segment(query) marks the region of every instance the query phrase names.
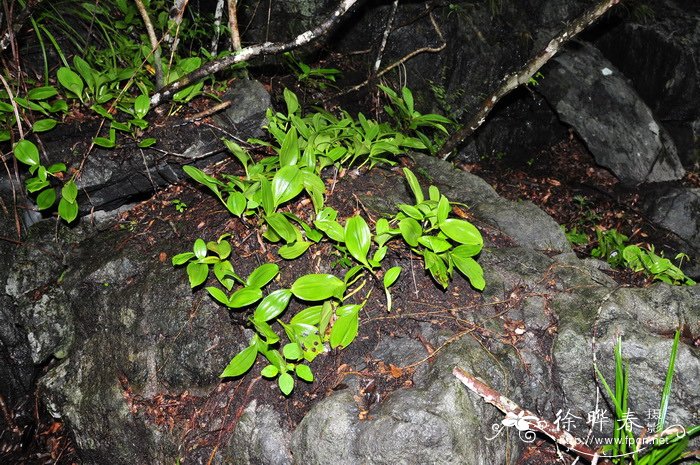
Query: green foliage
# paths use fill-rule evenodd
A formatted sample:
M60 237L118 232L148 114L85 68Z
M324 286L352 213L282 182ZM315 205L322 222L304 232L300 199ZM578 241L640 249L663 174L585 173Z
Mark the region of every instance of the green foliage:
M696 285L695 281L685 275L682 270L668 259L656 254L653 245L645 250L636 245L627 245L628 237L619 233L614 229L606 231L596 229L598 244L591 252L592 256L606 260L613 267L626 267L636 272L644 272L654 279L673 285L686 285L691 286ZM682 253L677 255L676 259L681 261L688 256Z
M379 87L389 99L390 105L384 106L384 110L395 122L400 129L409 132L414 132L416 136L431 153L436 153L439 149L438 136L441 133L443 137L448 135L448 131L446 126L454 125L454 122L444 116L436 114L422 114L414 108L414 99L411 90L403 86L400 95L394 90L380 84ZM424 132L426 130L430 133L435 134L432 138Z
M336 77L341 76L341 71L334 68L313 68L295 57L292 52L288 52L284 55L288 65L297 78L300 83L305 83L323 91L330 86L334 87L333 85L336 81Z
M568 230L565 225L561 225L561 228L565 235L568 241L574 246L585 245L589 243L588 236L583 232L579 232L576 226L570 230Z
M629 420L629 366L623 361L621 340L619 336L614 350L615 366L615 387L614 392L596 366L595 371L611 401L614 407L614 416L613 443L603 447L615 465L667 465L679 462L694 454L687 451L690 439L700 433L700 425L685 428L676 426L666 429L666 419L676 358L680 335L680 331L676 331L669 361L664 386L662 391L658 419L654 436L635 439Z
M211 190L234 216L256 217L264 240L282 244L277 251L284 260L299 258L314 243L326 240L334 245L348 269L342 279L332 274L310 274L299 277L289 289L279 289L264 296L263 289L280 271L276 264L262 264L245 281L236 274L229 259L231 248L225 236L209 243L197 238L192 250L172 257L173 265L186 265L191 288L206 283L212 268L219 285L205 287L212 298L231 309L240 309L258 305L249 320L256 333L247 348L235 356L223 373L223 377L239 376L249 371L260 354L269 364L260 371L263 377L277 379L280 390L286 395L292 391L296 378L311 382L314 374L308 364L325 350L346 347L356 338L359 328L359 313L369 295L362 304L345 303L348 298L361 290L368 278L380 281L386 295L388 311L392 304L390 289L400 277L401 267L395 266L382 272L381 267L388 250L387 242L394 239L408 243L412 251L424 257L426 268L443 288L447 286L455 267L478 289L484 289L483 271L474 259L484 245L481 235L471 223L451 216L451 203L432 185L429 199L425 199L414 173L404 170L416 198L416 205L399 205L400 210L394 218L377 220L374 232L363 216L355 215L339 222L337 210L325 205L325 183L320 177L324 168L383 163L394 164L390 158L409 148L426 149L421 141L359 115L356 120L345 113L339 118L322 111L304 116L295 94L285 89L286 113L268 111L268 129L272 142L250 141L268 147L270 156L255 160L240 144L224 140L226 146L239 163L243 174L212 176L190 165L183 169L191 178ZM283 207L303 196L308 198L313 211L306 212L313 220L311 225ZM298 312L286 323L277 318L287 310L293 299L314 304ZM289 342L283 345L281 335L270 323L275 318ZM354 290L346 292L361 280Z
M623 257L626 263L626 266L636 272L642 271L656 279L672 285L696 285L695 281L685 275L681 269L676 266L668 259L656 254L653 246L649 246L649 250L644 250L635 245L628 245L623 251ZM676 258L681 259L686 254L679 254Z
M455 267L468 279L473 287L482 291L485 286L482 267L474 259L483 249L483 239L479 231L472 224L465 220L451 217L452 212L451 203L434 185L429 187L429 198L426 200L416 177L410 170L404 167L404 173L415 198L415 205L402 204L398 205L399 211L390 222L380 219L377 223L377 242L380 246L393 237L401 237L413 252L423 257L425 268L442 288L447 288ZM398 229L391 227L398 224Z
M597 228L596 233L598 245L591 250L591 256L605 260L613 267L621 267L625 265L625 260L623 256L623 252L628 240L628 237L620 233L616 229L604 230Z

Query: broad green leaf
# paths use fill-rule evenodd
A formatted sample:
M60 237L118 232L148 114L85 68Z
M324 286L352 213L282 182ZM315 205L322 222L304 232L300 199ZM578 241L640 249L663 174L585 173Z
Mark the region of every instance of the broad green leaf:
M221 378L230 377L237 377L247 372L254 364L258 353L258 349L254 343L235 356L224 370L220 376Z
M257 288L243 288L238 290L232 294L229 300L229 308L240 308L248 306L256 302L262 298L262 291Z
M287 108L288 115L292 115L296 113L299 108L299 103L297 98L295 94L290 90L285 88L283 93Z
M37 120L32 126L32 131L36 133L40 132L44 132L48 131L52 129L56 126L57 122L55 119L49 119L45 119Z
M288 360L298 360L302 358L303 354L300 346L296 343L287 343L283 348L283 353L284 357Z
M153 138L145 138L138 143L138 147L141 148L147 148L152 146L156 144L157 143L157 139Z
M76 184L72 178L71 180L67 181L62 188L61 194L63 199L70 203L75 203L78 193L78 189Z
M424 218L423 213L417 208L413 206L404 204L397 205L400 210L408 216L417 220L421 222Z
M347 347L357 336L359 325L359 311L361 307L359 305L345 306L346 307L354 307L347 314L338 317L331 330L330 339L330 344L333 349L339 347L343 348Z
M44 86L42 87L34 88L27 93L27 98L31 100L44 100L57 95L58 93L54 86Z
M181 265L188 262L190 259L195 257L195 254L191 252L184 252L186 253L181 253L174 256L171 261L172 261L173 266L176 266Z
M417 179L413 173L407 168L402 168L407 181L413 193L416 200L416 204L422 203L424 201L424 197L419 183Z
M483 275L483 268L472 258L464 258L458 255L452 254L450 255L456 267L464 276L468 278L473 287L478 290L483 290L485 286L485 281Z
M437 212L437 222L440 226L448 217L451 210L450 204L448 200L445 196L441 196L441 197L438 203Z
M295 128L292 128L286 135L279 151L279 162L281 167L296 165L298 161L300 152L299 149L299 144L297 132Z
M365 220L360 216L354 216L347 220L344 233L345 239L345 243L351 255L362 264L367 264L367 255L369 251L371 242L371 232Z
M246 209L247 201L245 197L242 193L238 192L232 192L229 196L226 202L226 206L229 211L234 215L240 217Z
M51 207L54 205L56 198L56 193L53 188L49 188L44 190L37 196L36 201L37 206L39 210L43 210Z
M272 181L272 190L275 208L284 203L294 198L301 193L304 187L304 176L297 166L283 166L275 174Z
M441 195L438 188L436 186L432 185L430 186L429 187L429 199L432 201L437 202L441 199Z
M80 76L69 68L65 67L61 67L57 72L57 78L60 84L67 89L73 93L82 101L84 85L83 81Z
M199 183L204 185L213 191L219 196L219 187L218 187L221 183L213 177L208 175L199 169L191 165L187 165L182 167L186 174Z
M343 228L337 221L333 220L328 220L322 219L314 221L314 226L318 229L326 234L329 238L333 240L341 243L345 242L345 233Z
M207 246L204 240L200 238L199 238L195 240L193 247L193 251L196 257L201 260L202 259L207 256Z
M260 186L261 204L266 215L270 215L275 212L275 208L274 197L271 184L265 177L260 180Z
M291 291L287 289L280 289L269 294L262 300L254 312L253 319L260 321L268 321L280 315L287 307L292 295Z
M346 288L345 283L335 276L328 274L308 274L297 279L292 286L291 291L299 299L310 301L318 301L325 300L332 297L341 298Z
M326 331L330 322L330 321L334 314L334 305L329 301L323 302L321 316L318 326L319 334L322 338L325 337Z
M205 282L208 276L209 270L208 265L200 263L194 262L190 262L186 268L191 288L195 288Z
M385 274L383 278L383 282L384 288L389 288L395 283L399 276L402 270L401 266L396 266L389 269Z
M444 288L447 288L449 284L449 277L447 268L443 259L434 253L428 250L424 250L423 255L426 269L429 270L434 279Z
M279 272L279 265L272 263L267 263L258 267L251 273L246 281L246 285L251 288L261 288L268 284Z
M461 245L454 248L450 253L453 256L458 256L462 258L469 258L474 256L480 253L482 249L482 244L473 244L471 245Z
M266 367L261 370L261 376L265 377L266 378L272 378L276 377L279 373L279 369L276 366L272 365L267 365Z
M458 219L446 219L440 226L440 230L449 238L461 244L476 244L483 245L483 239L480 233L476 227L467 221Z
M405 218L399 222L399 229L401 232L402 236L408 245L412 247L417 247L419 243L418 240L422 235L422 229L419 223L415 219L411 218Z
M46 180L42 180L38 177L34 177L26 180L26 187L28 192L32 193L37 192L41 190L50 185L50 183Z
M265 220L269 226L273 228L276 233L289 244L295 242L297 239L297 230L283 214L274 212L265 216Z
M313 374L309 366L302 364L297 364L295 368L295 372L298 377L303 380L309 382L313 382L314 378Z
M75 68L88 86L88 87L92 92L96 92L97 88L97 71L93 70L87 62L76 54L73 58L73 63Z
M303 185L313 202L315 210L318 211L323 207L324 201L324 196L326 189L325 184L321 178L312 172L302 171L303 179Z
M251 319L252 322L255 328L259 335L263 336L267 344L274 344L278 342L280 338L266 321Z
M436 236L421 236L418 240L419 243L424 246L436 253L441 253L450 249L452 246L450 242L444 239L440 238Z
M16 158L21 162L27 165L31 166L40 165L39 153L37 148L35 144L28 140L24 139L15 144L13 151Z
M290 321L290 325L310 325L314 326L318 324L320 320L324 308L320 305L309 307L297 313Z
M227 295L222 290L218 288L213 286L206 287L206 289L213 298L224 305L229 306L229 299Z
M224 143L230 152L240 161L244 168L247 174L248 170L248 165L251 160L251 158L247 151L235 142L227 139L222 139Z
M103 137L96 137L93 139L93 143L98 146L105 148L114 148L116 145L116 140Z
M218 254L220 259L223 260L229 257L232 251L230 243L226 239L221 238L215 243L216 247L214 251Z
M148 96L149 95L141 94L134 100L134 113L137 118L142 119L146 116L150 108L150 100Z
M70 223L76 219L79 211L78 203L73 203L67 202L65 198L60 198L58 210L59 216L63 219L68 223Z
M50 165L47 169L48 172L52 174L56 174L57 173L66 171L66 165L63 163L57 163Z
M413 96L411 92L407 87L404 87L400 90L402 91L402 95L408 111L409 115L413 116L414 110L414 101Z
M289 260L295 259L304 254L311 244L311 242L305 241L298 241L292 244L287 244L280 247L278 251L279 255L283 258Z
M282 393L288 396L292 391L294 387L294 379L290 374L285 372L286 373L282 373L278 379L278 385Z

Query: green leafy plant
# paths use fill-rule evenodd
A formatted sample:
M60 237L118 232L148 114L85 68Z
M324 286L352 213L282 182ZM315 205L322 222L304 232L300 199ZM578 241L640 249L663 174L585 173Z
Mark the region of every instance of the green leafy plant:
M667 258L657 255L653 246L649 246L649 250L645 250L635 245L629 245L623 249L623 257L626 263L626 266L636 272L642 271L651 276L655 279L673 285L687 285L691 286L697 283L693 280L686 276L684 272ZM676 259L682 259L686 254L679 254Z
M623 234L619 233L616 229L604 230L597 228L596 234L598 245L591 250L591 255L596 258L605 259L612 267L621 267L625 265L625 260L623 256L623 252L629 238Z
M188 207L188 205L179 199L173 199L171 202L175 209L180 213L182 213L186 211Z
M598 240L598 246L591 250L591 255L597 258L606 259L611 266L620 267L626 267L636 272L644 272L654 279L673 285L687 285L692 286L697 283L685 275L682 270L668 259L655 253L655 248L651 245L645 250L636 245L627 245L628 238L614 229L604 231L599 228L596 232ZM677 255L676 259L680 261L687 259L687 255L682 253Z
M615 389L611 389L605 378L596 366L595 371L611 401L613 405L615 420L612 443L603 448L616 465L668 465L680 462L695 454L687 451L690 438L700 434L700 425L689 427L682 427L675 425L667 429L666 420L680 335L680 331L676 331L670 356L664 385L661 396L658 421L653 435L649 437L642 437L635 439L628 417L629 411L629 366L623 361L621 340L619 336L614 350L615 366Z
M576 246L580 245L584 245L588 244L588 236L583 232L578 231L577 227L573 227L571 230L567 229L565 225L561 225L561 228L565 235L567 239L571 244Z
M424 195L416 177L408 168L402 169L415 198L415 205L402 204L398 205L400 212L390 221L379 219L376 226L377 242L380 246L393 237L401 237L413 252L423 257L425 268L442 288L447 288L455 267L468 279L473 287L482 291L485 286L482 268L474 258L480 253L483 247L483 238L475 226L466 220L451 217L452 207L448 199L434 186L430 186L428 200ZM392 224L397 225L399 228L392 228Z
M407 132L414 132L416 136L431 153L435 153L439 149L438 134L441 133L443 137L448 135L448 131L446 126L450 126L455 123L444 116L436 114L422 114L415 109L413 95L409 88L403 87L400 95L392 89L379 84L379 87L389 99L390 105L384 106L384 110L389 116L393 118L398 127ZM431 137L423 131L433 131L434 137Z
M334 68L313 68L295 57L293 53L288 52L284 55L290 68L297 78L299 82L308 84L321 90L325 90L327 87L332 86L336 82L336 78L341 75L341 71Z
M342 305L349 278L344 281L331 274L309 274L299 277L289 289L279 289L263 297L263 289L280 273L277 264L269 263L258 266L245 280L237 275L230 261L231 249L227 234L214 241L196 240L192 251L179 254L171 258L174 266L187 265L187 272L192 289L205 283L212 269L219 286L209 286L205 288L214 300L234 310L244 309L258 303L249 321L256 332L248 347L235 356L220 377L236 377L244 374L252 368L259 353L270 363L260 373L267 378L277 378L280 390L287 396L294 388L294 375L307 382L313 382L313 374L308 364L326 350L324 344L328 343L331 348L345 348L357 337L359 322L359 311L364 304ZM279 348L281 338L269 323L284 313L293 297L302 302L320 303L298 312L286 323L276 320L290 342Z
M252 157L239 143L223 141L239 163L241 172L214 177L193 166L183 168L191 178L211 190L234 216L255 218L263 238L272 243L281 243L277 253L287 261L299 257L314 243L330 240L341 257L340 262L348 268L342 280L333 274L310 274L299 277L289 289L279 289L264 296L263 288L280 272L277 264L263 264L244 280L236 274L229 259L231 248L226 234L215 241L196 240L192 250L172 257L173 266L185 265L192 289L204 284L212 271L220 286L209 286L205 289L215 301L235 311L257 305L249 321L256 333L248 347L234 357L223 373L223 377L239 376L249 371L260 355L270 363L261 370L262 376L277 379L279 388L286 396L293 390L295 377L310 382L314 375L308 364L328 348L345 348L357 337L360 312L371 292L367 293L362 304L346 303L349 297L360 291L368 279L375 279L385 291L388 311L392 305L390 289L402 274L399 265L380 270L388 250L387 242L394 239L407 241L413 252L422 256L427 268L437 282L446 287L455 267L478 289L484 289L483 271L474 258L482 250L483 238L471 223L451 216L451 203L434 186L430 186L430 198L425 200L416 177L408 169L403 170L416 197L416 205L399 205L400 211L394 218L377 220L374 232L363 216L355 215L341 221L336 210L325 205L325 184L321 178L324 168L395 162L388 158L408 148L426 149L421 141L359 115L356 121L345 113L339 118L322 111L303 116L296 95L285 89L286 113L267 111L268 129L272 142L257 140L249 141L268 147L269 156L260 159ZM301 213L307 218L314 218L311 225L283 207L305 194L314 210ZM293 298L313 305L298 312L286 322L277 318L285 312ZM282 345L282 336L273 327L274 321L283 329L288 343ZM353 291L345 292L361 280Z

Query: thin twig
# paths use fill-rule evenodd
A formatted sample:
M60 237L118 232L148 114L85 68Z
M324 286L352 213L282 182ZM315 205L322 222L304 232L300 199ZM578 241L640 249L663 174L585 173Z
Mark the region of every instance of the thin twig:
M232 65L255 57L281 53L295 49L307 44L326 34L339 23L341 19L350 9L365 0L342 0L339 6L328 18L315 28L299 35L291 41L286 43L272 43L268 42L244 48L236 53L210 61L196 70L186 75L153 94L151 101L151 106L157 106L172 99L173 95L182 89L201 79L224 69Z
M156 87L159 89L163 87L164 83L164 77L161 60L160 44L156 35L154 28L144 4L143 4L142 0L134 0L138 9L145 26L151 44L154 63L156 82Z
M415 50L409 53L364 81L358 84L332 96L331 98L336 98L349 93L356 91L369 84L374 80L384 75L395 68L402 65L409 60L418 55L424 53L438 53L445 49L446 45L447 45L442 32L430 11L429 17L436 33L442 43L442 44L436 47L423 47Z
M237 16L237 0L228 0L228 16L231 40L231 50L236 52L241 50L241 42L238 23Z
M377 73L380 67L384 51L390 34L392 30L394 20L398 6L399 0L394 0L389 16L385 30L383 34L382 40L374 66L373 70L373 74Z
M455 149L469 137L485 122L486 118L498 101L521 85L526 84L533 75L556 54L563 45L589 26L621 0L604 0L574 20L554 37L550 41L544 49L529 61L518 71L503 78L502 83L483 103L467 124L459 130L452 134L437 154L438 157L445 160L453 158L455 154Z

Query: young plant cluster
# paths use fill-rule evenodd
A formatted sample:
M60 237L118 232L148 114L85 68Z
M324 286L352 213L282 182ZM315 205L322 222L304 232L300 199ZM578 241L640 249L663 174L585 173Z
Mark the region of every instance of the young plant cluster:
M680 425L666 426L667 414L680 334L677 330L673 343L661 398L657 423L652 435L645 437L635 438L630 422L629 395L629 365L623 361L621 340L619 336L614 350L615 370L615 383L613 391L596 365L595 371L614 407L614 419L613 440L611 444L604 446L604 450L615 465L668 465L681 462L697 454L688 451L690 439L700 434L700 425L685 427Z
M309 382L314 378L308 363L325 350L346 347L356 338L359 324L359 312L369 297L368 293L361 304L349 303L348 298L361 290L369 278L380 280L387 298L387 308L391 310L390 288L400 276L401 267L382 268L390 240L404 242L412 252L423 258L425 268L442 288L447 288L455 268L467 278L476 289L484 289L483 271L475 259L483 247L483 239L477 229L468 221L453 217L451 202L432 185L427 200L414 174L408 169L403 170L416 201L414 205L398 205L399 211L393 217L379 219L373 230L363 216L354 215L341 222L337 210L325 205L325 183L321 177L324 168L383 163L396 163L390 158L410 148L426 149L421 141L359 115L356 120L345 113L339 119L325 111L303 116L296 95L286 89L284 94L287 114L268 111L268 129L272 142L252 141L268 147L275 154L256 161L242 146L230 141L224 142L241 165L243 175L222 175L217 179L194 167L185 167L185 171L196 181L209 188L234 216L256 218L264 239L273 243L281 243L278 252L283 259L292 260L304 254L314 243L330 242L340 257L339 262L348 268L342 278L329 274L310 274L299 277L290 288L276 290L264 296L263 288L280 273L278 266L271 263L260 265L246 280L237 276L230 262L231 246L225 237L209 242L197 239L192 251L173 256L173 266L186 265L191 287L195 288L206 281L211 267L220 287L210 286L206 288L213 299L231 309L245 309L257 305L249 321L256 333L247 348L234 357L221 377L240 376L251 369L259 354L270 363L262 371L263 376L277 379L282 393L289 394L294 386L294 376ZM313 208L309 222L282 207L305 194ZM314 304L298 312L286 323L277 318L289 307L292 298L301 303ZM271 322L283 329L276 332ZM282 333L288 342L282 345Z
M672 263L669 259L655 253L655 249L652 245L645 250L636 245L629 245L627 236L620 233L615 229L604 231L598 228L596 232L598 245L590 252L593 257L604 259L613 267L626 267L635 272L643 272L654 279L673 285L685 285L692 286L696 284L694 280L686 276L680 268ZM680 252L675 258L681 263L688 256Z

